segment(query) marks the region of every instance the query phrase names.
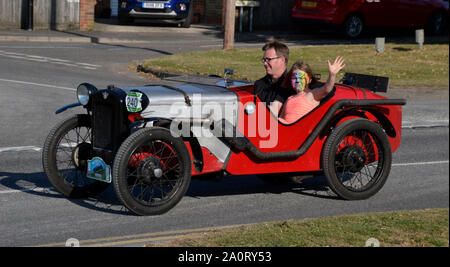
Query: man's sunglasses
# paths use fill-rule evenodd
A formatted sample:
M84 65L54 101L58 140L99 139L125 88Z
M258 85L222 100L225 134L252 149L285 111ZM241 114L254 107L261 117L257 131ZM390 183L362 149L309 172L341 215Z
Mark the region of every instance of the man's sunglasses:
M275 59L281 58L281 56L279 56L277 57L270 58L266 57L268 58L263 58L261 59L262 63L267 63L265 62L269 63L271 63L269 62Z

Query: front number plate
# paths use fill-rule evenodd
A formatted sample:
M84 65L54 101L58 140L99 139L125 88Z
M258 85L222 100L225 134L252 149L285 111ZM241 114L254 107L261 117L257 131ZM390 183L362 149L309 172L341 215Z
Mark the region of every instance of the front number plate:
M127 111L130 112L138 112L142 111L142 107L141 103L142 99L142 93L136 92L130 91L132 92L128 92L125 100L126 104Z
M158 9L164 9L164 3L152 2L145 2L141 4L143 8Z
M87 177L93 179L108 183L111 183L111 170L110 166L105 163L102 159L98 157L95 157L90 160L88 160Z

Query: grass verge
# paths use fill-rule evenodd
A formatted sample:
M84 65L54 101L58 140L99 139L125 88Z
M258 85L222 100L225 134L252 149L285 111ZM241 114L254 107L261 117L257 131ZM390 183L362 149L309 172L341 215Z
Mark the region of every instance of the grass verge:
M377 238L381 247L449 247L449 208L444 209L430 209L410 211L402 211L338 216L313 219L291 220L241 226L225 230L221 230L200 234L195 234L169 242L157 244L153 246L190 247L314 247L364 247L369 238Z
M418 50L416 44L401 44L387 43L385 47L385 51L379 54L375 50L374 45L336 45L291 47L289 67L295 61L304 61L310 64L314 72L322 75L322 80L326 80L328 75L327 60L332 60L339 55L345 56L346 62L346 67L337 78L340 79L344 72L351 72L390 77L390 86L400 88L449 88L449 44L426 44L422 50ZM164 72L209 75L209 74L222 75L225 67L234 69L234 78L255 81L265 75L265 70L261 63L262 51L258 49L244 49L218 50L195 52L165 56L156 59L146 60L143 64L143 68Z

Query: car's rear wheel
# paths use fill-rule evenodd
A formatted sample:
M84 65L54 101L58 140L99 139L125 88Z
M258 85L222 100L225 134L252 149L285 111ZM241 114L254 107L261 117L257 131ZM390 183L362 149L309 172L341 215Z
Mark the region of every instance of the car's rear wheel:
M347 38L353 38L351 39L361 36L362 33L364 29L364 22L362 18L360 16L356 15L350 15L344 22L343 26L343 30Z
M338 126L328 138L325 143L322 155L322 166L328 183L333 192L344 199L351 200L367 199L375 194L382 188L388 177L390 171L392 159L392 154L389 140L381 127L377 124L371 121L364 119L353 119L344 122Z
M139 215L155 215L165 213L177 204L182 198L186 192L189 186L191 177L191 162L189 153L182 139L173 137L168 129L157 127L140 129L128 137L123 143L117 152L113 166L113 183L118 197L124 205L131 211Z
M110 184L103 182L94 180L86 177L87 165L87 160L91 158L92 151L91 132L91 121L89 116L84 114L74 116L64 120L54 127L49 134L44 143L42 159L44 172L45 172L50 182L56 190L68 197L75 198L85 197L99 194L107 188Z

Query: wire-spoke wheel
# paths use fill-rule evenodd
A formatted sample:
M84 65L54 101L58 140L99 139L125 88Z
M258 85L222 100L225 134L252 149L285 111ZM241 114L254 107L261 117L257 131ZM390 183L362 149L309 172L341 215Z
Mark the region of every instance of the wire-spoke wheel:
M109 184L91 179L86 177L87 166L87 162L91 157L92 153L91 130L91 121L89 115L76 115L64 120L54 127L48 135L44 144L42 160L44 170L50 182L56 190L68 197L75 198L85 197L99 194L107 188Z
M172 137L169 130L165 128L155 127L150 128L145 128L135 132L126 139L117 152L113 166L113 183L118 197L127 208L138 215L153 215L165 213L179 202L186 192L189 186L191 177L191 162L189 153L182 139Z
M386 181L390 171L392 159L392 154L389 141L385 133L379 125L371 121L364 119L353 119L343 123L337 127L329 137L325 143L322 158L322 166L328 183L331 189L339 196L345 199L351 200L366 199L377 193L382 187Z

